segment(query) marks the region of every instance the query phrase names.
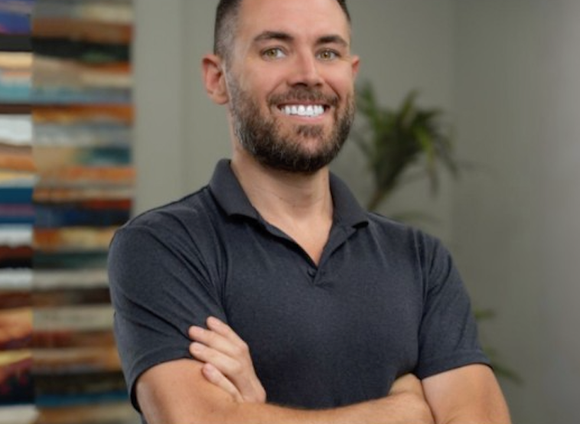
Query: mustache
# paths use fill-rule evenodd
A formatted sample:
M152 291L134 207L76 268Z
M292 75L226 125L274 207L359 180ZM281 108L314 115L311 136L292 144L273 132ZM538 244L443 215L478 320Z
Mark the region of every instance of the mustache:
M323 103L329 106L337 106L339 102L338 96L334 95L327 95L319 90L303 87L291 88L288 92L281 94L277 94L270 96L268 102L270 106L274 106L285 103L291 103L310 102Z

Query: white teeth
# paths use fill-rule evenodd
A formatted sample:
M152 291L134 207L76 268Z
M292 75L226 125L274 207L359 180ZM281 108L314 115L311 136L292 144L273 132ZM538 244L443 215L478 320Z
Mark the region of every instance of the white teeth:
M295 115L307 117L318 117L324 113L324 107L320 105L307 105L309 106L301 105L294 105L290 106L285 106L281 109L284 114L291 115Z

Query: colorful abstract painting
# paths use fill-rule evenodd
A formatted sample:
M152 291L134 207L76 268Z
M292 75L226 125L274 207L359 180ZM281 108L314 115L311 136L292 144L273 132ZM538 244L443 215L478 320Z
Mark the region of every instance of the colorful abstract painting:
M135 423L139 419L130 406L112 331L113 312L110 303L106 267L107 250L114 231L130 218L135 174L131 154L133 120L131 54L133 27L133 6L131 0L1 0L0 5L0 424L64 424L68 423L117 424Z
M90 422L95 423L124 423L137 420L127 400L127 393L112 332L112 316L106 271L107 250L114 231L130 218L134 180L131 152L133 113L132 102L132 76L130 59L133 21L133 3L125 0L36 0L32 25L34 53L32 73L32 118L34 133L33 154L37 180L34 191L35 223L33 239L34 264L32 300L34 317L32 342L35 400L39 413L36 423L41 424Z
M35 215L32 198L36 177L32 149L33 134L31 108L32 64L33 54L30 50L30 24L33 2L21 0L0 1L0 423L28 424L37 418L34 396L32 346L33 322L32 293L33 227Z

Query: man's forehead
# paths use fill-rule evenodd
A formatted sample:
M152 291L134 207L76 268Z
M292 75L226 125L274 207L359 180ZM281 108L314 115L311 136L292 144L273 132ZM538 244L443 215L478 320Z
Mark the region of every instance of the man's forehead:
M239 17L238 28L252 38L263 32L277 32L290 34L307 31L312 33L317 32L319 37L331 35L339 35L348 41L350 37L350 28L346 15L336 0L242 0Z

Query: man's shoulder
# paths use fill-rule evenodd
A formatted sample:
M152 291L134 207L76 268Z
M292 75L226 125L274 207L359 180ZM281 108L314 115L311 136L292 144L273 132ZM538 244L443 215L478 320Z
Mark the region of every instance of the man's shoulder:
M215 202L213 202L212 196L207 186L204 187L194 192L180 198L159 206L154 207L138 214L126 223L122 228L129 228L143 226L159 225L163 224L170 225L173 223L193 220L201 214L211 214L215 212Z
M368 219L370 228L387 234L390 238L401 239L399 238L406 239L426 238L435 239L434 237L418 227L374 212L367 212Z
M195 233L203 229L207 229L209 224L219 219L220 214L219 207L214 200L209 188L206 186L197 191L176 200L140 213L131 219L116 231L119 233L129 233L144 232L162 237L173 237L178 238L184 236L191 236Z
M410 249L420 254L435 254L440 250L446 250L441 240L437 237L420 228L407 223L395 220L373 212L368 212L369 228L371 232L378 236L380 240L392 247Z

